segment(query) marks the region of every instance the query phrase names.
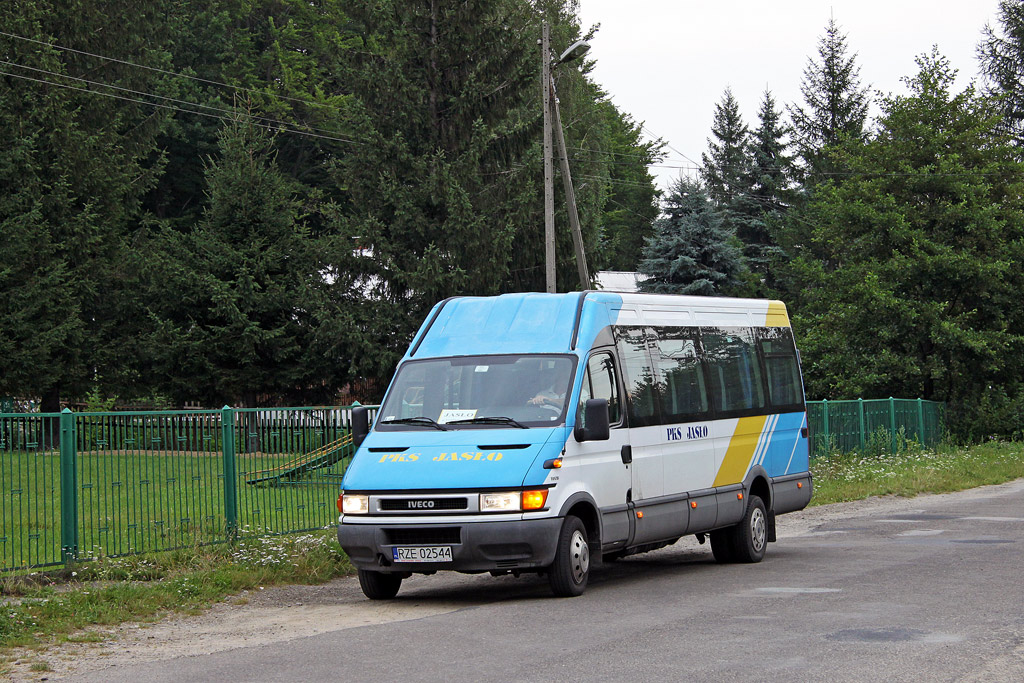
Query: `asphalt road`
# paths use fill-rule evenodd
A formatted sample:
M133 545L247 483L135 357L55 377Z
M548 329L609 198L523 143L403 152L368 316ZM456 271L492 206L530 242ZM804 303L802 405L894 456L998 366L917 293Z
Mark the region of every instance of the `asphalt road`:
M673 547L595 569L587 593L576 599L551 599L544 579L473 577L445 574L408 580L392 605L389 620L288 639L287 634L267 642L204 654L115 666L72 677L84 681L391 681L821 681L1024 681L1024 479L1010 484L948 495L823 507L780 518L780 537L759 565L715 565L708 548L686 539ZM365 604L350 578L338 610Z

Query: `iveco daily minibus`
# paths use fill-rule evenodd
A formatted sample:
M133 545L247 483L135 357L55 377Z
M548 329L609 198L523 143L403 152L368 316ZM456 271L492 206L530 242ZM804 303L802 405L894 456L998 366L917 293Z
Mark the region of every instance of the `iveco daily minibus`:
M353 412L353 433L358 449L344 476L339 502L338 541L358 570L361 587L369 599L392 599L406 576L439 571L546 574L556 596L581 595L594 563L659 548L692 533L703 543L706 537L718 562L759 562L775 535L775 516L806 507L812 493L804 396L798 356L784 303L771 301L587 291L564 294L511 294L486 298L458 297L436 304L400 363L370 429L365 408Z

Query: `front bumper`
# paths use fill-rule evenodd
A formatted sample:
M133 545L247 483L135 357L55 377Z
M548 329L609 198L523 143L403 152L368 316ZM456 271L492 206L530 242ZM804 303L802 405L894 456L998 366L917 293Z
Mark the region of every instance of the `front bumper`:
M447 569L462 571L486 571L542 568L550 565L554 560L562 518L445 523L393 523L383 524L371 522L347 523L343 520L338 526L338 541L352 563L359 569L400 572L430 572ZM392 548L398 546L436 545L452 546L452 562L394 562Z

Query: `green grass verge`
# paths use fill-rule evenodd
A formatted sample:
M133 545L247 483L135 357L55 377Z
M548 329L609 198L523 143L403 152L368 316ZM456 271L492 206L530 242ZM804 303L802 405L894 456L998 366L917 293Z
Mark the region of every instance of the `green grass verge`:
M1024 477L1024 444L992 442L965 448L944 445L932 450L911 447L909 451L893 455L887 454L864 456L855 453L818 457L812 464L811 469L814 476L814 490L811 505L859 500L867 497L885 495L912 496L922 493L942 493L962 490L979 486L1002 483Z
M0 579L0 652L15 646L34 647L58 641L85 642L93 639L81 630L92 625L113 625L130 621L152 621L169 612L197 612L232 594L247 589L280 584L316 584L352 572L352 568L338 546L333 529L312 533L271 537L243 537L236 545L220 544L147 555L96 560L52 574L40 573ZM4 673L4 664L0 660L0 674Z

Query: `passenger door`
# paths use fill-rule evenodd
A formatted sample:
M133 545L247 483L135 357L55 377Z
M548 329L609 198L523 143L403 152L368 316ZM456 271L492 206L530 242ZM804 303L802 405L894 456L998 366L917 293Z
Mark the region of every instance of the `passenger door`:
M619 355L623 363L632 456L632 500L639 502L660 497L664 492L662 449L664 429L659 423L657 379L654 372L648 347L654 336L644 327L618 327L615 331Z
M610 350L600 350L592 353L587 362L576 416L577 424L583 425L585 403L590 398L608 399L610 430L609 440L578 443L571 437L567 449L567 466L579 466L579 475L595 499L602 516L603 535L602 544L607 550L624 545L630 534L630 518L626 497L631 485L630 465L623 462L623 449L630 447L629 430L625 428L623 414L624 409L614 355Z

